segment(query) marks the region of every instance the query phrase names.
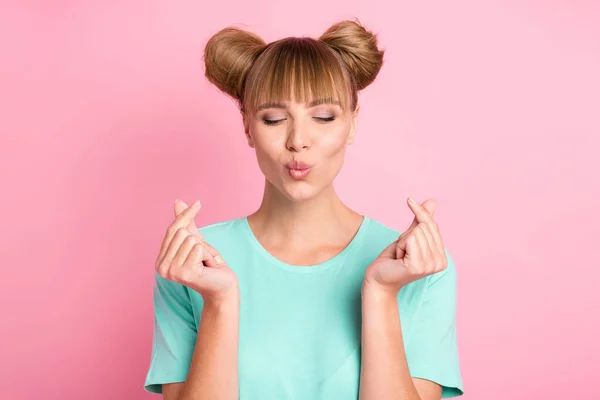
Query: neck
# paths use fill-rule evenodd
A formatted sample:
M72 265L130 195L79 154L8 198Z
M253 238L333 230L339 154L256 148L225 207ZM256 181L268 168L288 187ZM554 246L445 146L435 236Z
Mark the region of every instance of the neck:
M362 216L344 205L331 185L323 189L318 195L304 201L291 200L266 181L263 199L259 209L248 217L255 235L267 242L283 244L288 242L290 247L296 247L328 244L347 243L349 235L353 236L358 226L362 220Z

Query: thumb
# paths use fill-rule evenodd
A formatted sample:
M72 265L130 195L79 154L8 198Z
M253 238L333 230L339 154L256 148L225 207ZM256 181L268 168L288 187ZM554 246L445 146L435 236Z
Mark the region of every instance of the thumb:
M415 217L412 223L406 231L401 234L397 242L397 246L395 249L395 259L403 259L406 252L406 237L418 224L417 218ZM436 207L436 202L435 198L429 198L424 202L420 205L433 217Z
M219 260L217 260L217 266L226 262L221 258L218 251L216 249L206 242L204 238L198 229L196 225L194 220L192 219L191 223L188 225L187 229L193 234L203 241L203 245L212 256L215 257L219 256ZM175 202L174 209L176 217L184 211L189 207L184 201L178 199Z
M175 201L174 207L174 211L175 217L176 217L188 208L190 206L183 201L179 199ZM192 219L191 223L187 226L188 230L202 239L203 239L197 228L194 220ZM201 209L201 204L200 207Z
M422 207L423 207L428 211L431 216L433 216L437 205L435 198L428 198L423 204L422 202Z
M434 213L436 208L436 202L435 198L430 198L421 204L421 205L432 217ZM406 230L405 232L408 232L418 225L419 221L418 222L416 215L411 224Z
M399 260L404 258L404 256L406 253L406 232L402 234L401 234L399 238L395 243L396 245L394 249L395 254L394 255L395 258Z

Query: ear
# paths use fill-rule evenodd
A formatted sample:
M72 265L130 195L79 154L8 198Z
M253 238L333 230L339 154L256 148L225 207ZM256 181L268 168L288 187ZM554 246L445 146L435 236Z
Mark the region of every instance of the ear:
M358 121L358 115L360 107L358 103L355 110L352 114L352 118L350 132L347 140L347 144L350 145L354 142L355 138L355 134L357 129Z
M246 135L249 147L253 148L255 147L251 136L247 131L246 134Z
M248 144L251 148L254 148L254 145L253 140L249 132L249 125L247 121L246 117L244 113L242 113L242 117L245 134L246 138L247 138Z

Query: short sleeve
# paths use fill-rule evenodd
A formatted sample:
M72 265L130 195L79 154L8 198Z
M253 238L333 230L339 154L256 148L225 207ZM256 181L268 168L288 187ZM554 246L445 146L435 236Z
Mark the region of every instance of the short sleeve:
M456 310L457 279L456 268L453 260L445 249L448 264L446 269L438 273L428 276L420 306L415 315L410 334L409 344L406 349L406 355L412 377L426 379L442 385L442 398L457 397L463 395L463 384L460 370L455 320Z
M197 336L197 330L192 306L188 290L185 286L163 278L156 272L153 295L154 313L154 324L151 361L147 374L144 387L146 391L153 393L162 393L162 383L184 382L187 376L194 350Z

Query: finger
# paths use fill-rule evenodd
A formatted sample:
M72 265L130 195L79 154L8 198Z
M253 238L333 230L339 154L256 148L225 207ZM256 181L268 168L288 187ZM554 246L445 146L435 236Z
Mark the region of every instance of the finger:
M216 268L218 267L216 263L215 259L207 250L205 246L201 242L200 244L195 245L189 255L182 267L182 268L187 269L195 269L198 274L202 274L204 267ZM197 267L200 266L200 269Z
M178 214L173 223L179 227L188 227L194 220L194 219L201 207L200 201L198 200L184 210Z
M162 268L164 270L169 268L179 248L185 239L189 236L191 236L191 234L186 228L180 227L173 236L167 248L163 257L159 262L159 264Z
M415 230L414 232L405 239L406 243L405 253L403 259L404 263L411 271L415 271L415 268L422 264L423 257L418 237Z
M191 250L197 244L201 244L200 239L190 233L183 241L177 250L175 254L171 263L172 268L177 268L182 266L188 257Z
M202 260L211 262L207 265L211 267L217 268L221 265L226 263L218 251L207 242L200 239L197 236L191 235L196 238L199 244L202 245L206 257Z
M200 239L204 242L204 246L209 252L212 256L217 258L217 265L225 263L221 256L220 256L218 251L205 241L205 239L197 227L194 220L192 218L192 222L188 225L187 229L194 235ZM186 210L188 206L184 201L178 199L175 203L175 215L176 217Z
M178 200L175 201L174 208L175 217L177 217L189 207L184 201L178 199ZM189 224L187 228L194 234L203 240L204 240L195 223L195 222L193 218L190 224ZM201 209L201 204L200 207Z
M215 267L217 267L226 263L225 261L220 254L220 252L207 242L205 241L202 242L205 248L208 252L214 259L215 263Z
M400 260L404 258L407 250L407 241L409 237L413 234L414 229L409 231L403 232L400 236L397 241L395 250L396 254L396 260Z
M411 210L415 216L415 221L413 221L414 226L418 223L425 222L429 223L429 222L433 221L433 217L430 212L431 210L432 214L435 209L435 199L429 199L422 204L427 205L425 204L431 202L434 204L432 205L427 204L428 207L426 209L424 206L417 203L413 199L409 197L407 202Z
M187 255L187 256L183 263L179 266L174 267L173 280L177 281L185 285L196 280L204 271L205 266L203 260L207 254L204 247L200 241L197 241L191 248ZM193 237L197 240L193 235L189 237Z
M187 227L193 219L200 207L199 201L194 203L194 204L178 215L168 228L160 248L159 255L157 258L157 265L163 259L173 237L178 230L183 227Z
M432 197L421 204L421 207L425 209L432 217L435 210L436 202ZM415 217L411 224L405 231L409 231L415 228L420 222L416 216ZM409 197L409 199L413 199L411 198Z
M437 208L437 202L435 198L429 198L424 202L420 205L424 208L425 208L432 218L433 218L435 212Z
M226 264L216 249L206 242L202 240L197 236L190 233L190 235L186 237L175 254L170 264L174 267L181 267L186 261L192 248L197 244L202 246L204 257L202 260L206 261L208 266L218 268L222 264Z
M429 252L433 255L431 256L436 256L438 252L438 244L437 244L430 226L429 224L419 224L417 228L417 229L422 231L424 235L426 240L426 244L429 249Z
M433 250L431 246L432 244L429 240L427 236L426 230L421 225L415 230L415 234L418 240L419 244L419 248L421 253L422 259L422 264L419 264L421 268L419 271L423 273L429 273L429 266L435 264Z
M224 259L220 255L218 251L207 242L205 240L203 236L198 229L195 224L194 220L188 225L187 229L193 234L204 242L204 246L209 253L215 258L217 268L221 264L225 264ZM177 199L175 203L174 209L176 217L184 211L185 211L188 206L184 201Z
M433 239L435 243L435 247L434 247L439 254L443 254L444 252L444 246L442 237L438 226L437 223L433 222L432 224L427 224L427 227L432 236Z
M192 277L202 275L206 266L210 266L215 260L206 252L206 248L199 243L192 248L192 250L182 266L182 275Z
M410 250L415 251L415 248L409 249L408 243L416 238L414 236L416 231L414 228L411 232L405 232L399 237L396 248L396 259L403 259L408 256L409 258L413 255L408 255L408 254Z
M204 272L205 265L203 262L203 258L207 255L204 246L200 243L196 243L189 252L188 256L180 268L178 272L184 282L190 282L196 277L200 275Z

